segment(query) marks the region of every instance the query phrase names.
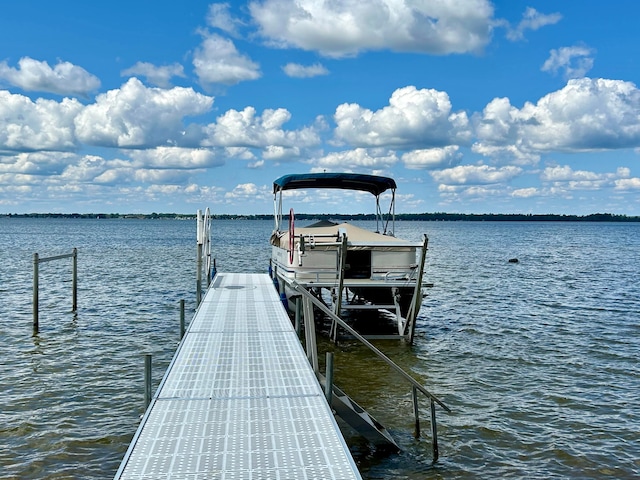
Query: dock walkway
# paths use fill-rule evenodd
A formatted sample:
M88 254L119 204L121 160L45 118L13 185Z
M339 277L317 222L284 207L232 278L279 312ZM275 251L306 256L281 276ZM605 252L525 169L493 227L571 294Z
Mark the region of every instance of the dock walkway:
M305 353L268 275L264 274L221 274L217 275L202 301L159 387L146 412L116 475L116 479L353 479L361 478Z

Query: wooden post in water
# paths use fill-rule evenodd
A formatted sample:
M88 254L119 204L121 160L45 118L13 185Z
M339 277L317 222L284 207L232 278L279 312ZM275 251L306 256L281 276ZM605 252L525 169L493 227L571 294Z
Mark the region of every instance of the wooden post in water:
M34 335L38 334L39 330L39 257L38 253L34 253L33 260L33 333Z

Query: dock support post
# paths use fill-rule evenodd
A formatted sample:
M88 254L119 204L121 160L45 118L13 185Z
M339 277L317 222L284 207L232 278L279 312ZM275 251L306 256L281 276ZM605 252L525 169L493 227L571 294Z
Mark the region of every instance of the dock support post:
M319 372L315 326L313 311L313 306L311 302L308 298L304 297L303 300L303 308L307 357L315 373Z
M325 393L327 402L331 408L332 403L333 389L333 377L334 369L333 356L333 352L326 352L326 367L325 378L326 376L325 385Z
M301 324L302 302L302 297L299 296L295 298L295 330L299 338L301 331Z
M432 440L433 458L433 463L436 463L439 457L439 452L437 435L436 412L435 407L435 403L433 399L430 399L431 419Z
M151 381L152 373L152 354L145 354L145 395L144 399L145 403L145 410L151 402L151 390L152 390L151 386L152 380Z
M202 270L203 243L204 227L202 214L202 210L197 210L197 262L196 285L196 305L200 304L202 293Z
M33 258L33 333L34 335L38 334L39 330L39 257L38 253L34 253Z
M72 270L73 270L72 277L72 291L73 289L72 298L72 312L77 313L77 250L74 246L72 256L72 265L73 263Z
M180 340L182 340L184 336L185 332L185 300L181 298L180 303Z
M196 291L196 295L197 305L199 305L201 301L202 295L202 245L198 243L197 248L197 272Z
M409 337L408 340L409 345L412 345L414 337L417 317L422 299L422 281L423 279L425 259L429 241L426 233L423 237L423 244L416 283L413 296L412 301L407 320L407 324L405 324L404 333L406 338L407 332ZM409 332L406 331L408 327Z
M415 425L414 434L415 439L420 437L420 427L419 412L417 392L417 389L414 385L412 388L412 396L414 416Z

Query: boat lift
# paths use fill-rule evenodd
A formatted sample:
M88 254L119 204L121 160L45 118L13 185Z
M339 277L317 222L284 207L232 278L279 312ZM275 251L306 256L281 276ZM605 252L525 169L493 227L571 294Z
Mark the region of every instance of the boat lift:
M397 327L397 334L370 335L366 338L389 339L401 339L412 344L416 322L423 298L423 279L428 240L425 234L421 243L404 241L395 238L395 181L387 177L353 174L325 173L320 174L285 175L274 182L274 231L271 237L273 251L270 268L271 275L286 303L296 295L296 288L304 288L326 304L335 315L346 318L348 312L387 312L394 317ZM294 211L290 208L287 222L283 210L283 192L288 189L327 188L364 191L374 194L376 201L376 232L369 232L349 224L309 227L296 229ZM388 190L392 192L388 212L383 214L379 196ZM330 332L331 339L338 340L338 323L333 320ZM358 265L358 258L366 258L363 265ZM347 270L355 265L358 270L354 273ZM328 291L331 295L322 295L322 291Z

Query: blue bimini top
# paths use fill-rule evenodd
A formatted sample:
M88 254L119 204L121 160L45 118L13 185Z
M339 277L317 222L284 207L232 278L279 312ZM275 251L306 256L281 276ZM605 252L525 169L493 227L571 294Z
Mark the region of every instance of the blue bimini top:
M386 177L371 175L348 173L311 173L307 174L295 174L285 175L274 181L273 188L274 194L280 191L298 189L313 188L336 189L341 189L365 191L377 196L389 189L396 189L397 187L394 179Z

